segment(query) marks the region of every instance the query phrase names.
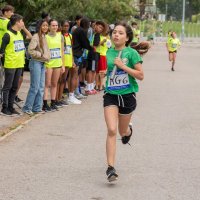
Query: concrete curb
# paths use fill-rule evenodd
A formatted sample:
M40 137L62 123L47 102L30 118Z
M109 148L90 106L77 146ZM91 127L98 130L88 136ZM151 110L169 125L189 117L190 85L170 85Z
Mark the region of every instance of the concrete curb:
M28 119L26 120L25 120L20 124L13 124L9 127L7 127L8 131L0 130L0 134L1 133L5 134L2 136L0 136L0 142L7 138L8 137L12 135L21 129L27 124L31 121L44 114L36 114L32 116ZM15 128L11 128L14 126L16 126ZM10 130L11 129L13 130Z

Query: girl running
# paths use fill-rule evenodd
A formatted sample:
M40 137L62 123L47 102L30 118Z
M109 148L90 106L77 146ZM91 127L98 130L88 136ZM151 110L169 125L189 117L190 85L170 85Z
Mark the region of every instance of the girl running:
M112 39L115 46L114 48L110 48L107 52L107 65L108 63L107 78L106 85L104 97L104 112L105 120L107 127L107 134L106 147L107 161L108 167L106 172L107 178L109 182L114 181L118 179L118 175L114 167L115 162L116 146L117 127L123 144L127 144L132 136L132 126L130 122L132 114L136 107L136 97L135 93L138 92L138 85L135 79L143 80L144 76L141 63L143 62L140 56L135 50L128 46L133 38L133 33L131 27L123 22L119 22L121 23L116 24L114 29L112 33ZM113 77L113 69L117 68L116 72Z
M65 71L64 56L64 40L62 34L59 32L57 32L58 28L58 23L56 20L52 19L49 22L49 32L46 36L48 46L51 54L50 61L45 63L46 68L45 85L43 110L47 112L49 111L53 111L58 110L58 109L55 103L57 88L58 81L60 76L60 73L62 73ZM51 100L51 104L49 108L47 101L48 97L48 89L50 88Z
M174 67L176 58L177 51L181 44L179 39L177 38L176 33L172 31L170 36L168 39L166 46L169 53L169 61L172 62L171 70L174 71L175 71Z
M30 115L34 112L38 113L42 111L42 105L44 92L45 78L45 68L44 63L49 61L50 57L50 53L45 36L48 31L48 23L44 20L42 20L38 22L37 28L37 32L33 37L29 45L28 50L29 54L31 55L31 59L29 65L31 81L30 83L30 87L26 100L25 104L22 110L26 113Z

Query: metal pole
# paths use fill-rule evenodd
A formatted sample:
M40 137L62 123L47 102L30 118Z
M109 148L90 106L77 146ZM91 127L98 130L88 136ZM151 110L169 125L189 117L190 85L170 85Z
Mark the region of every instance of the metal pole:
M183 7L182 20L182 32L181 37L182 41L184 41L185 33L185 29L184 31L185 27L184 25L185 19L185 0L183 0Z

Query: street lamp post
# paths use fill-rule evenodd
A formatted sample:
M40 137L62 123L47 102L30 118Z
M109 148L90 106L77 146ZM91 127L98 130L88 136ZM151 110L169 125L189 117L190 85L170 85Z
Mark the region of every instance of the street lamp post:
M185 0L183 0L183 6L182 19L182 31L181 38L183 42L184 40L185 32L184 28L185 30L184 22L185 24Z

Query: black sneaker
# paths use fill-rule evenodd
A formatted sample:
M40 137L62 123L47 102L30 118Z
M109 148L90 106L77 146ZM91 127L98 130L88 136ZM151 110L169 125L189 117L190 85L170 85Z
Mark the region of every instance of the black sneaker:
M107 178L108 181L111 182L116 181L118 178L118 174L116 172L115 168L109 165L106 172Z
M64 107L69 105L67 101L63 100L62 100L59 102L63 105L61 106L65 106Z
M53 103L53 105L52 103L50 107L52 111L58 111L58 109L57 105Z
M1 115L8 116L12 116L12 115L11 111L7 108L2 108L1 113Z
M52 111L51 107L47 104L48 105L43 105L43 106L42 110L46 112L52 112Z
M123 136L121 139L123 144L127 144L128 143L130 145L128 142L129 142L132 135L132 125L130 122L129 127L131 132L129 136Z
M23 102L22 98L21 100L17 95L15 98L15 102L20 103L18 102Z
M14 115L23 115L21 113L15 110L15 108L10 108L12 109L9 109L13 116Z
M55 104L57 107L58 108L59 108L63 107L62 103L60 101L56 101Z

